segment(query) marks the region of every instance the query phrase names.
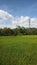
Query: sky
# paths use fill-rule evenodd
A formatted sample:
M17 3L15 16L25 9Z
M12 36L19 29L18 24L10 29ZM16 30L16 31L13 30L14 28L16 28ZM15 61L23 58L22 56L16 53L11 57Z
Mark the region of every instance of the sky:
M28 21L29 23L29 17L31 22L30 23L31 25L30 26L33 27L37 27L37 0L0 0L0 27L6 27L6 26L11 28L15 28L18 24L20 26L29 27L29 25Z

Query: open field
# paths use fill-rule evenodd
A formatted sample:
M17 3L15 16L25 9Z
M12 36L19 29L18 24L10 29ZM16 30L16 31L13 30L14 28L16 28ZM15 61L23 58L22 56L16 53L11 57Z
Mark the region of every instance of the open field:
M32 36L34 35L30 36L4 36L0 37L0 65L37 65L37 36Z

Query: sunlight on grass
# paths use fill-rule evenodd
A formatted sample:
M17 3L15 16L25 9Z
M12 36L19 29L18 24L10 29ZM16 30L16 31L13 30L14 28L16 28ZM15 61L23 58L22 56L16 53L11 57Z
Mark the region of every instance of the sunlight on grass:
M0 38L0 65L37 65L37 36L3 36L1 37Z

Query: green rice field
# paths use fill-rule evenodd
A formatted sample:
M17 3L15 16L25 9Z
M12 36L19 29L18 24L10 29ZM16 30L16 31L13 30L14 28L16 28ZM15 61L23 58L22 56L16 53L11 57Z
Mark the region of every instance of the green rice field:
M32 36L34 35L30 36L0 36L0 65L37 65L37 36L36 35Z

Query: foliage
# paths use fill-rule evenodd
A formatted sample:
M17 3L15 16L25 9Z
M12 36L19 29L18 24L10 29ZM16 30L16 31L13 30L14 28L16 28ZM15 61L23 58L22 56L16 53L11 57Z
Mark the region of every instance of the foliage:
M22 35L37 35L37 28L26 28L18 26L18 27L14 29L6 28L0 29L0 36L11 36Z

